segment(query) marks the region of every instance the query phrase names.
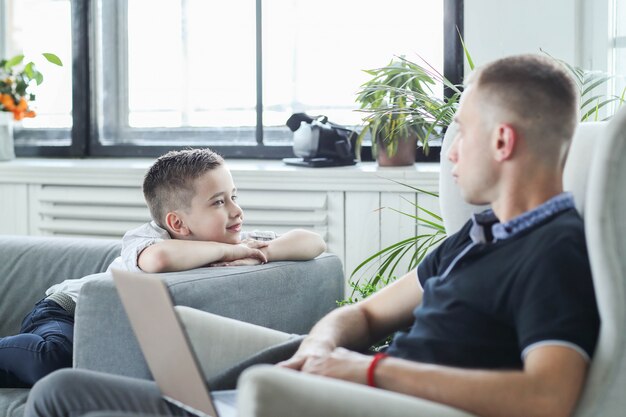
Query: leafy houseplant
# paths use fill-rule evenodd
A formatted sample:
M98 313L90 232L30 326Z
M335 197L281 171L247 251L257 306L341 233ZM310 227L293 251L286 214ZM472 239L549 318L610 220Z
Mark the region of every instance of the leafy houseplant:
M425 154L429 153L428 142L432 135L441 135L446 127L451 124L461 91L430 66L423 66L399 56L391 60L387 66L364 71L373 77L361 86L356 99L360 106L360 110L366 114L363 127L357 139L357 150L367 134L371 134L373 154L380 156L381 152L391 158L397 155L402 142L409 142L411 147L406 150L412 152L401 165L409 165L415 161L416 142L420 143ZM433 89L439 84L451 88L454 93L450 98L438 98ZM379 165L390 165L387 163L382 163L379 156Z
M430 211L411 201L405 200L415 207L415 213L408 213L392 208L387 208L401 215L409 217L415 220L416 225L425 227L428 231L399 241L371 255L357 266L351 274L349 281L353 290L348 298L337 303L340 305L351 304L363 299L415 268L427 254L431 248L436 246L447 237L442 218L434 212ZM391 180L418 193L438 197L436 193L429 192L397 181ZM408 270L398 270L400 262L408 257Z
M596 121L600 120L600 112L604 109L606 114L602 120L609 120L625 102L626 98L626 86L622 91L620 96L598 93L597 89L602 87L615 77L599 71L590 71L570 64L562 60L552 57L544 51L542 51L565 67L570 73L574 79L579 89L580 95L580 106L581 122L590 121Z
M21 120L25 117L35 117L36 113L30 108L29 102L35 100L35 95L28 91L33 81L39 86L43 81L43 75L32 61L23 65L24 55L18 55L6 60L4 59L0 60L0 111L8 112L12 112L14 120ZM49 53L42 54L47 61L58 66L62 66L62 62L56 55Z

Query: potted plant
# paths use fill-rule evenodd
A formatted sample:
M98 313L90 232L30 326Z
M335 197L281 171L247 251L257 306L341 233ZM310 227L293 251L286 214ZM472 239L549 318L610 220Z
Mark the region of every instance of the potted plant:
M14 158L12 122L21 120L26 117L35 117L36 113L30 106L30 102L35 100L35 96L30 90L30 86L34 82L39 86L43 81L43 76L32 61L23 65L24 55L19 54L9 59L0 59L0 161ZM62 62L56 55L49 53L42 54L47 61L62 67Z
M453 119L461 92L458 87L451 83L429 65L422 66L403 57L398 57L391 60L389 64L383 67L364 71L372 77L360 87L356 100L360 106L360 110L366 114L363 127L357 139L357 151L366 135L370 135L372 142L372 150L380 166L411 165L415 162L418 142L425 155L429 152L428 142L432 135L441 135ZM439 84L448 87L454 92L450 98L440 98L434 92L434 88Z

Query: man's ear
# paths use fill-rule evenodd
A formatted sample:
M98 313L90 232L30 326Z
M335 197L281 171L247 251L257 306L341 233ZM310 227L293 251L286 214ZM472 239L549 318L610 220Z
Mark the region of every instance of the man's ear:
M496 160L500 162L510 159L513 155L515 149L519 138L517 132L514 127L508 124L500 124L497 128L494 150Z
M189 229L182 218L178 212L175 211L166 213L165 221L166 225L170 233L174 234L174 236L182 237L187 236L191 233Z

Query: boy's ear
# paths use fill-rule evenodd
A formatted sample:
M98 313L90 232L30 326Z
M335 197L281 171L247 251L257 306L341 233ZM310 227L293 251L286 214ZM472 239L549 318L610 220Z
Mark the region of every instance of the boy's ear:
M187 236L190 234L190 230L186 225L180 214L174 211L175 212L169 212L166 214L165 221L166 225L170 232L177 236Z

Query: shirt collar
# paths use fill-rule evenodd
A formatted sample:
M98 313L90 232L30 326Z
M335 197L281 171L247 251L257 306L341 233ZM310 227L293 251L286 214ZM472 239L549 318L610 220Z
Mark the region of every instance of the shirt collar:
M489 241L488 235L493 235L493 241L507 239L521 232L530 228L555 214L575 207L574 199L571 193L567 192L563 192L540 205L516 217L505 223L500 223L494 212L490 209L473 215L472 220L473 224L470 230L470 237L474 243L485 243Z

